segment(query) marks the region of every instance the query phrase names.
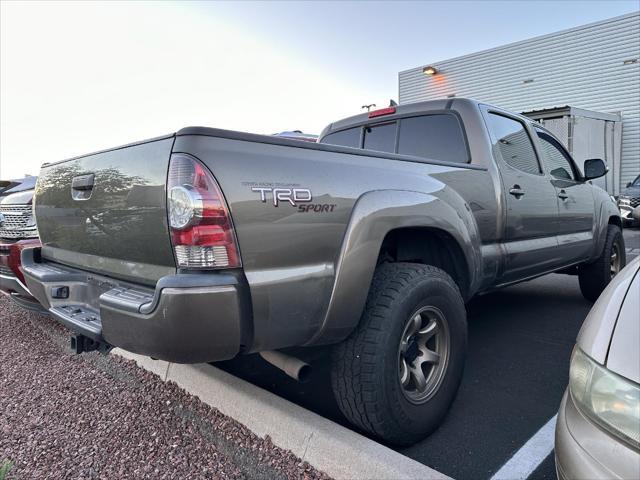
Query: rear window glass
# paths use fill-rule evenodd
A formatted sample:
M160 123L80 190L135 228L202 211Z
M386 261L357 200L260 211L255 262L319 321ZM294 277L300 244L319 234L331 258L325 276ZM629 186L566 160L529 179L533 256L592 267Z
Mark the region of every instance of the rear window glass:
M400 154L423 157L434 160L465 163L469 160L464 137L459 121L454 115L431 115L407 118L400 120L400 126L398 152Z
M355 148L360 148L360 134L361 128L357 127L340 131L327 135L322 139L321 143Z
M364 149L384 152L395 153L396 128L397 128L396 122L384 124L365 127L364 138Z

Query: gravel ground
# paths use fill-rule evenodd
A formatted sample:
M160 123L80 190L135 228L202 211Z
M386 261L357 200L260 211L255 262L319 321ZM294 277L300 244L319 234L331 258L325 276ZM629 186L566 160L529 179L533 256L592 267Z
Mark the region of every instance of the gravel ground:
M242 425L188 394L172 383L164 383L156 376L119 357L95 354L72 355L66 350L69 332L45 316L22 310L0 294L0 466L5 459L14 463L7 479L109 478L214 479L326 479L330 478L287 451L275 446L268 437L261 439Z

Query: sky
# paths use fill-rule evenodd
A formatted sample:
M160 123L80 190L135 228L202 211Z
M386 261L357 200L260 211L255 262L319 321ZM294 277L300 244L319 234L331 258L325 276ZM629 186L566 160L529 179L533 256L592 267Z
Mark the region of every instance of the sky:
M639 10L639 0L601 1L475 1L375 2L53 2L0 2L0 179L38 173L41 164L176 131L184 126L199 125L268 134L297 129L316 134L332 121L359 113L362 105L374 103L381 107L397 97L399 71Z

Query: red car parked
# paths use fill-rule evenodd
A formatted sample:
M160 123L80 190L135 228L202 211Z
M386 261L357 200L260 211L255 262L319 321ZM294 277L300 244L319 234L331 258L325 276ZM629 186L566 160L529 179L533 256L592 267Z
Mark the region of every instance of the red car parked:
M24 307L39 310L43 310L39 303L32 296L27 288L20 262L21 251L25 248L40 246L36 225L32 210L32 201L37 177L27 177L21 180L0 183L0 292L5 294L20 305Z

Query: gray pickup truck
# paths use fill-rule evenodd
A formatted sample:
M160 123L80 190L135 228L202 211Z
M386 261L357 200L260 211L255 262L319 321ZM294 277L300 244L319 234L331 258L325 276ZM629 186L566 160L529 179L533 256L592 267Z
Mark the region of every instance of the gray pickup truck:
M626 262L619 211L610 196L589 181L606 173L604 162L595 158L579 168L553 135L527 118L471 100L458 98L385 108L329 124L316 143L192 126L170 135L43 166L36 190L35 211L42 247L22 251L22 260L29 289L54 317L78 334L71 341L77 352L115 347L169 361L188 363L219 361L255 351L296 377L301 370L286 348L332 345L332 387L343 414L359 428L392 444L411 444L435 429L444 417L456 393L464 368L467 340L465 303L474 296L555 271L579 275L581 290L593 301Z

